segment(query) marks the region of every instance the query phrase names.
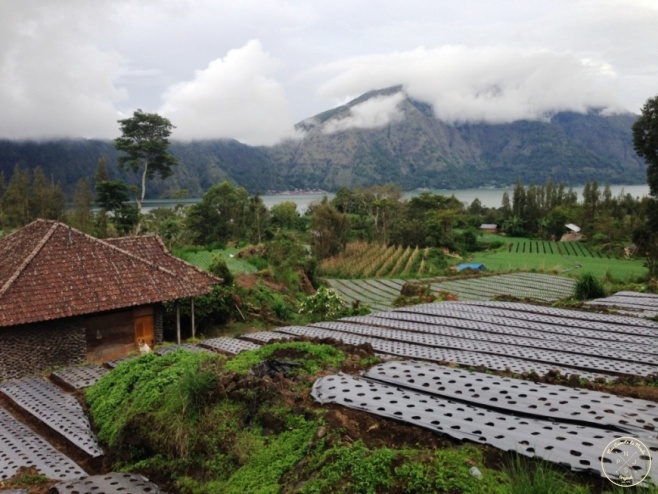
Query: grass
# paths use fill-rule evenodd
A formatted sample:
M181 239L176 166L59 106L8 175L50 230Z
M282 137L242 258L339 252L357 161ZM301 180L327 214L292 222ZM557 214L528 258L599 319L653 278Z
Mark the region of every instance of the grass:
M634 259L621 259L594 257L586 247L578 244L559 243L560 251L556 248L557 243L542 242L523 238L509 238L496 235L485 235L482 240L489 242L499 240L504 242L504 246L494 251L474 253L471 262L484 264L489 271L539 271L561 273L566 273L577 276L588 272L598 278L609 277L625 281L638 278L646 275L647 271L642 260ZM511 250L507 247L512 244ZM522 251L525 244L525 252ZM532 252L529 251L532 244ZM569 252L568 256L564 250Z
M225 248L227 249L204 250L175 250L174 254L178 257L198 267L207 271L212 261L214 256L219 256L224 259L229 269L233 274L250 273L256 272L257 268L245 260L236 257L240 249L236 248Z

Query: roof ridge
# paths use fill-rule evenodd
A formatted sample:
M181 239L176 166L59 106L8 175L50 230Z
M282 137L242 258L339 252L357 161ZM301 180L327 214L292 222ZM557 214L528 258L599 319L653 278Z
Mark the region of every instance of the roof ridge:
M141 257L119 247L111 243L104 240L105 239L100 239L79 230L77 230L67 225L67 227L72 229L89 238L95 241L99 242L132 258L155 268L175 277L177 277L176 273L166 268ZM117 237L120 238L134 238L132 237Z
M51 227L33 250L24 260L13 275L11 276L0 290L0 297L2 297L11 286L17 278L18 279L24 270L49 240L60 225L58 222L53 222ZM45 223L49 222L44 221Z

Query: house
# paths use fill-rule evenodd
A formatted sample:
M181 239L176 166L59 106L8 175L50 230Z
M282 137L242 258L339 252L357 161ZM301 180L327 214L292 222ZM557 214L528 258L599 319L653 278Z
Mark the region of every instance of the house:
M479 228L481 231L491 233L497 233L498 229L498 228L497 224L481 224Z
M59 222L38 220L0 239L0 379L13 378L50 368L83 362L112 360L136 349L136 341L140 338L152 347L163 340L163 303L208 293L221 280L171 255L157 236L147 236L100 240Z

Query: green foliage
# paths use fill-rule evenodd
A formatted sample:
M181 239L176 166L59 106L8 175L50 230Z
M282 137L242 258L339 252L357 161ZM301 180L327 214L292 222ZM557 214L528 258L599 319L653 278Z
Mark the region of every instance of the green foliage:
M385 448L368 448L360 439L352 445L338 445L327 449L319 454L309 466L314 469L311 479L301 488L300 492L318 494L337 492L372 494L383 492L402 492L412 494L443 492L458 492L463 494L496 493L507 493L506 478L497 472L487 471L481 480L470 475L468 464L477 463L482 470L482 455L480 450L470 446L437 450L432 457L427 457L422 451L409 449L396 450Z
M349 234L349 222L347 216L338 212L335 207L330 204L325 197L322 202L313 208L311 224L311 248L312 252L318 259L322 259L336 255L345 248Z
M633 139L633 145L636 153L646 161L647 165L647 179L651 193L656 198L658 198L658 95L646 101L641 111L641 115L637 119L632 127Z
M340 366L345 359L344 353L330 345L305 342L282 342L264 346L256 350L242 352L226 363L225 368L230 371L245 374L255 365L273 356L280 355L285 355L284 360L300 363L297 374L314 374L323 369L334 369Z
M577 278L574 290L574 297L578 300L587 300L597 298L601 298L606 296L602 282L590 273L584 273Z
M151 179L158 175L164 180L172 174L172 167L178 164L178 160L168 152L169 140L173 126L169 120L157 114L145 113L139 109L134 112L132 117L119 120L121 135L113 141L118 152L125 153L118 156L118 167L136 172L141 172L141 192L139 197L136 201L138 210L141 210L141 205L146 195L146 180Z
M251 446L244 465L226 480L209 482L204 485L193 481L183 480L180 484L188 490L198 493L214 494L219 492L229 494L275 494L281 492L280 480L283 475L292 469L304 458L309 443L318 427L314 421L302 421L293 429L269 438L258 436L250 436L253 442Z
M230 285L233 283L234 279L233 275L229 269L226 262L221 256L215 255L212 260L208 267L208 271L212 274L222 279L224 285Z
M138 415L154 411L163 391L178 382L185 373L193 371L204 361L218 357L202 352L193 352L181 351L167 354L161 357L154 355L153 353L122 363L110 373L86 390L85 394L91 416L98 429L98 435L100 440L111 446L115 445L121 431L128 421Z
M326 321L334 320L339 318L366 314L370 312L367 308L360 306L354 306L350 307L344 304L340 298L332 289L324 287L320 287L314 295L309 296L300 304L299 313L306 316L311 322Z
M589 490L584 486L577 485L572 480L571 475L544 461L527 459L515 454L507 462L505 470L510 480L509 491L510 494L588 494Z

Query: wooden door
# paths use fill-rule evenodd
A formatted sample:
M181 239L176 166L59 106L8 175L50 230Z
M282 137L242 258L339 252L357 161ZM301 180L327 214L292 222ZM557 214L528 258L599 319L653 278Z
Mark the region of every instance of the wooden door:
M152 350L154 346L154 319L153 315L145 315L145 316L134 317L135 337L135 344L138 345L139 338L140 339L144 340Z

